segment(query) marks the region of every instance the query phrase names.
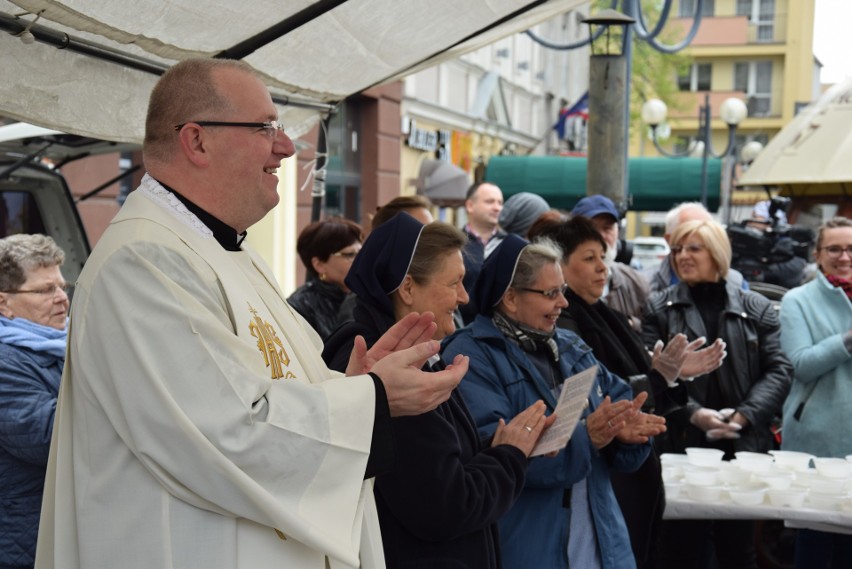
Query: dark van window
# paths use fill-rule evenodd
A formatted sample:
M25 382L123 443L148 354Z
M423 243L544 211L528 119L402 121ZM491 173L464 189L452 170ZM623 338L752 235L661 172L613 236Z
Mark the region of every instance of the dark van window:
M35 233L46 234L44 222L35 200L31 193L22 191L0 191L0 237L12 234L24 233L28 234Z

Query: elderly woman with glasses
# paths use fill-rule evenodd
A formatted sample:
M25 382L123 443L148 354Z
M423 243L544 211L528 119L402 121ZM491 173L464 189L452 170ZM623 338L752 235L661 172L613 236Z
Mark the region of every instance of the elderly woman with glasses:
M471 357L469 370L459 387L483 437L493 433L503 418L512 416L540 398L553 410L561 391L564 379L599 364L596 379L585 402L585 410L568 443L553 459L531 462L524 487L517 502L499 522L505 569L570 567L620 569L636 567L626 526L610 484L609 471L635 471L650 453L649 437L664 430L664 420L638 411L647 396L632 397L631 386L605 369L575 333L555 327L562 309L566 307L566 286L560 264L563 252L549 239L530 244L516 235L508 235L485 262L470 297L478 313L473 323L447 339L441 355L448 362L461 353Z
M66 350L66 323L69 301L65 291L66 285L60 270L65 255L51 238L43 235L21 235L0 239L0 527L0 567L33 567L43 489L56 403Z
M338 313L349 289L344 280L355 257L361 249L362 235L361 228L353 221L339 217L331 217L324 220L312 223L305 227L297 239L297 251L306 269L306 282L288 298L288 303L307 320L310 325L318 332L322 340L326 339L338 324Z
M677 334L685 334L691 342L701 337L712 343L720 338L727 346L727 357L718 369L687 381L688 400L680 409L667 415L668 429L665 451L683 452L686 447L698 446L721 449L729 461L737 451L767 452L771 447L773 438L769 423L779 414L790 387L792 367L780 346L780 332L777 311L770 301L757 293L745 291L727 279L730 268L731 246L724 228L714 221L689 221L677 227L671 238L672 265L681 283L652 295L643 325L645 346L652 346L659 340L667 341ZM664 567L702 567L715 551L718 566L736 568L756 567L752 521L664 521L661 554Z
M812 281L787 293L782 299L780 316L782 324L781 344L794 366L794 376L790 393L784 405L782 449L807 452L820 457L843 457L852 454L852 442L847 435L852 429L852 417L848 411L852 406L852 292L852 220L844 217L834 217L819 227L815 257L819 271ZM799 529L796 545L796 568L852 567L852 536Z
M394 468L375 477L375 492L386 562L389 568L430 567L497 569L501 566L495 521L510 507L522 487L530 452L548 422L543 402L534 402L510 421L500 426L488 441L481 441L461 396L456 392L434 411L415 417L391 418L395 459ZM437 326L432 339L440 340L455 330L454 310L469 300L462 283L465 270L461 252L468 238L461 231L446 223L434 222L425 226L406 213L399 213L372 231L345 281L356 295L355 319L338 328L326 342L323 357L332 369L344 370L358 336L370 345L397 321L411 313L433 312ZM429 370L443 369L441 360L425 363Z

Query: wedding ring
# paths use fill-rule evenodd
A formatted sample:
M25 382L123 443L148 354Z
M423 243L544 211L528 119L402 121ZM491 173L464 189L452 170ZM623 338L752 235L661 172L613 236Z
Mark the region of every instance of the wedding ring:
M609 427L612 428L613 426L612 422L611 420L607 420L609 421L607 422Z
M524 427L528 432L532 432L533 430L532 428L528 426L524 426Z

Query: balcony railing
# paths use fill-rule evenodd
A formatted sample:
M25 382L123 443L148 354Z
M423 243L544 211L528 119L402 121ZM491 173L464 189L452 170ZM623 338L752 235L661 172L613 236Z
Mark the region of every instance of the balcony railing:
M787 18L786 14L776 14L773 19L756 22L750 22L748 26L748 43L784 43L786 40Z
M723 102L730 97L736 97L742 99L748 107L748 117L753 118L759 118L781 116L777 110L773 114L773 99L781 95L777 93L770 93L765 95L749 96L740 91L709 91L712 119L719 119L719 110ZM669 108L669 117L680 121L692 119L697 120L700 108L704 103L705 92L680 92L678 96L679 108Z
M786 40L787 14L776 14L773 19L756 22L750 22L748 16L703 17L700 27L691 45L697 47L709 46L742 45L761 43L784 43ZM676 27L675 37L683 37L691 27L693 19L689 18L678 18L672 20L671 25Z

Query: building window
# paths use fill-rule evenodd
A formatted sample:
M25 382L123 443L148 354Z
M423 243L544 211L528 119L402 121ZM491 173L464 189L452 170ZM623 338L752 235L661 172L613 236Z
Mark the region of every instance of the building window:
M756 61L751 62L736 62L734 70L734 90L744 92L747 96L747 102L749 117L762 117L769 116L771 108L772 65L770 61Z
M700 91L711 91L712 64L709 63L691 64L686 73L678 77L678 85L680 91L689 91L693 92Z
M737 0L736 13L739 16L748 16L750 24L756 26L756 38L758 42L773 42L774 33L775 0Z
M681 0L679 6L679 17L686 18L690 18L694 17L697 0ZM702 6L701 17L713 17L715 13L715 0L705 0Z

